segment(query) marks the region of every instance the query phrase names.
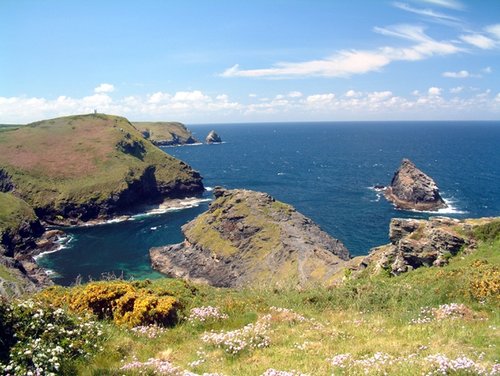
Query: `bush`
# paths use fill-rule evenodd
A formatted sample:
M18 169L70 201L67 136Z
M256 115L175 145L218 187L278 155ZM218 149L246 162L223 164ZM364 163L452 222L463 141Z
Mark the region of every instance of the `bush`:
M24 302L0 300L0 373L6 375L52 375L68 373L73 361L80 357L87 357L101 348L100 343L102 339L102 325L89 319L71 315L61 308L51 308L41 303L30 300Z
M145 281L137 282L112 281L96 282L70 289L52 288L45 290L37 296L44 301L54 303L60 306L66 305L74 312L95 314L99 319L111 319L117 324L131 326L146 325L153 324L165 326L174 325L177 321L177 312L180 307L178 299L161 291L148 289L150 283Z

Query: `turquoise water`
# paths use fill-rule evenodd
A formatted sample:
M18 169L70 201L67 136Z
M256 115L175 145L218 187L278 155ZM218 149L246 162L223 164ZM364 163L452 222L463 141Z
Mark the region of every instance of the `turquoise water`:
M424 218L434 214L410 212L397 210L370 188L376 184L388 184L403 157L410 158L420 168L434 178L441 190L442 195L453 206L441 214L458 218L500 215L500 122L367 122L361 123L295 123L195 125L189 127L202 140L211 129L215 129L226 143L215 145L186 146L162 149L183 160L202 173L206 187L220 185L230 188L244 188L267 192L278 199L291 204L318 223L324 230L343 241L353 255L367 254L370 248L388 242L388 225L391 217L413 217ZM95 279L105 272L136 278L152 278L158 275L149 268L148 251L150 247L178 242L183 239L180 226L207 209L208 203L203 202L196 207L119 223L90 227L68 229L71 240L64 249L40 258L39 263L55 272L54 282L70 285L79 274L84 280L90 276ZM206 192L205 198L210 197L210 192Z

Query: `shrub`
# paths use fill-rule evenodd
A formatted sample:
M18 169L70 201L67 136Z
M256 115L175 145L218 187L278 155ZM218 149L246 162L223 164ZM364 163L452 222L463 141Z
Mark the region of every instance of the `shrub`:
M177 320L177 311L180 305L177 299L160 291L153 291L147 288L150 283L143 281L139 283L120 281L108 281L104 282L94 282L62 292L60 288L47 289L37 296L44 301L53 302L57 305L66 305L74 312L84 312L94 314L100 319L111 319L117 324L131 326L146 325L153 324L167 326L175 324Z
M52 375L70 372L71 362L78 357L87 357L101 348L100 343L102 339L102 325L86 318L71 315L61 308L51 308L41 303L30 300L23 302L8 302L3 299L0 303L0 340L0 373L6 375Z

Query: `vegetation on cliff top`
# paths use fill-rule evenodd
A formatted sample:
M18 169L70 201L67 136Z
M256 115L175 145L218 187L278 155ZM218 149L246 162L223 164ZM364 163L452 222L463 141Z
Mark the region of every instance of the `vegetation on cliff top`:
M118 205L128 205L151 199L192 193L202 190L201 177L186 164L164 153L142 137L141 133L124 118L101 114L92 114L64 117L32 123L15 130L0 133L0 170L3 174L1 187L4 191L15 186L15 194L23 199L33 207L38 215L51 220L72 215L86 219L106 215L105 211L114 209ZM71 212L84 207L78 214Z
M180 144L192 143L196 142L191 132L186 127L184 124L177 122L131 122L139 131L148 133L148 139L154 143L161 144L175 145Z

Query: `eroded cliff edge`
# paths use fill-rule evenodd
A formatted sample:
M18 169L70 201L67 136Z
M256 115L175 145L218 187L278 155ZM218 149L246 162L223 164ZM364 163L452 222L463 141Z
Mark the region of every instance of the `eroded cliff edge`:
M328 284L333 282L334 276L346 263L350 258L349 252L339 240L333 238L323 231L308 218L298 212L291 206L278 201L268 194L246 190L226 190L219 187L214 190L215 200L207 211L182 227L186 240L180 244L151 248L150 253L153 268L171 277L182 278L204 282L219 287L242 287L256 285L306 286L312 284Z

